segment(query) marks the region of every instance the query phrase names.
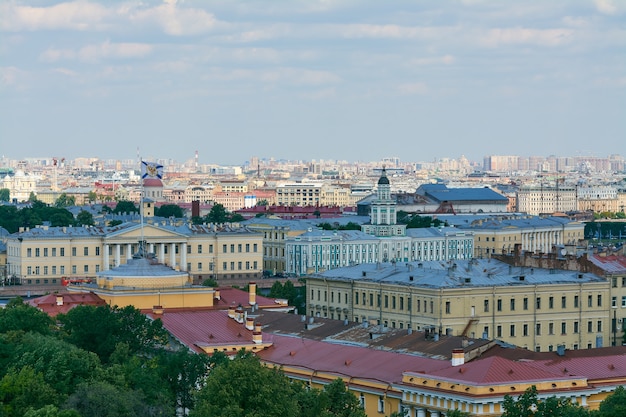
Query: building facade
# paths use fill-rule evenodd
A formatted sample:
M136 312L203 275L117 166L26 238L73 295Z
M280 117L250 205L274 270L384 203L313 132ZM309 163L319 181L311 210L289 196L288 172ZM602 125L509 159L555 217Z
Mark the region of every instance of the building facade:
M263 264L263 236L242 227L178 224L163 222L158 224L145 224L127 223L113 227L40 227L22 230L7 237L7 266L9 275L26 284L59 284L62 279L93 279L99 273L126 263L137 252L142 240L149 252L154 254L159 263L190 274L194 282L201 282L206 279L257 279L261 277Z
M494 339L536 351L556 351L559 346L573 350L600 347L611 341L611 292L609 280L595 274L534 268L512 267L498 260L476 260L444 262L427 261L402 264L364 264L307 276L307 307L310 315L374 323L393 328L431 329L434 333ZM626 306L616 312L616 320L626 319Z

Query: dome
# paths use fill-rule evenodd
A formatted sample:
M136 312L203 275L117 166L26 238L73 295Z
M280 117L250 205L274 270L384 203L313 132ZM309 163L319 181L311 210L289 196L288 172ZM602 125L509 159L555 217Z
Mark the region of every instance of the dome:
M391 184L390 183L386 175L386 171L384 167L381 174L381 176L378 181L378 185L383 185L381 184L387 185Z
M157 178L147 178L143 180L143 186L146 187L163 187L163 184L161 180Z

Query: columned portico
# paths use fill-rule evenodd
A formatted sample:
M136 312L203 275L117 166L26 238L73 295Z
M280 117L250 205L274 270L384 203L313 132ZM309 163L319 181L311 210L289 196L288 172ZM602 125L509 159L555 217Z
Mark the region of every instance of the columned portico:
M170 248L169 252L170 258L170 265L168 265L172 268L175 268L176 264L176 252L175 254L176 244L174 243L170 243Z
M104 244L103 265L104 270L109 270L109 255L110 245L108 244Z

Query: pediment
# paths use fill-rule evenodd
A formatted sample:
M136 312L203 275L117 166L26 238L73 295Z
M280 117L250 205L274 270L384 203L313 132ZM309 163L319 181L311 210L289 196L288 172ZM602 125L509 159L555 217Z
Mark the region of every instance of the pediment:
M119 241L139 241L143 236L144 240L152 238L162 240L173 239L188 239L185 234L157 226L148 224L144 224L143 227L140 225L135 225L106 235L105 240L112 241L110 240Z

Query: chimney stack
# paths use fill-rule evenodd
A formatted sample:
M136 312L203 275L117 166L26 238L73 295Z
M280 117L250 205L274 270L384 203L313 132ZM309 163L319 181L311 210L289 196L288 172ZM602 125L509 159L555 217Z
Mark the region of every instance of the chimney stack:
M459 366L464 364L464 358L465 360L464 354L464 350L461 348L456 348L452 350L451 366Z
M256 305L256 283L254 282L250 282L249 287L249 304L253 306Z

